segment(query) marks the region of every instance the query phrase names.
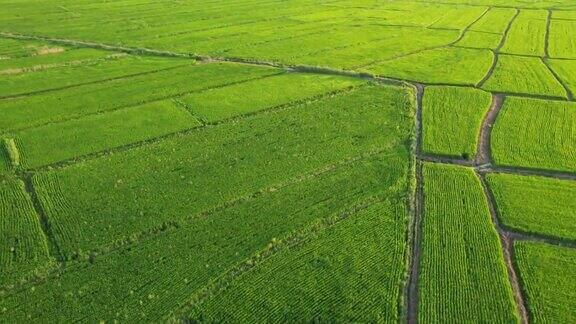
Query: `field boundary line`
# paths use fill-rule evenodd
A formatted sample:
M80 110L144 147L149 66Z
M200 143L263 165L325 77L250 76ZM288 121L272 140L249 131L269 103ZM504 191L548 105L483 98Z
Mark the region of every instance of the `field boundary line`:
M329 216L317 218L301 228L279 240L274 240L268 243L262 250L258 251L249 258L243 261L226 271L215 280L194 292L186 303L185 303L165 317L171 322L185 322L191 320L184 314L188 311L193 309L204 302L209 298L215 295L228 287L238 278L250 272L279 253L314 240L320 234L347 219L355 216L362 211L377 203L385 200L376 194L365 199L361 203L357 203L349 207L342 211L333 213Z
M206 121L204 117L201 116L194 112L192 107L183 101L182 102L181 97L176 97L171 99L174 105L177 107L182 109L200 123L202 127L206 126L208 122Z
M520 316L521 323L527 324L529 321L521 286L518 279L517 271L515 268L512 256L513 242L501 226L499 221L496 201L483 173L476 171L476 174L481 184L487 203L494 228L498 235L504 260L507 270L509 282L511 287L513 296L515 300L517 311Z
M481 129L478 138L476 153L474 163L478 165L488 164L492 164L491 143L491 137L492 129L496 121L498 115L505 99L504 95L498 94L492 94L492 101L488 110L486 113L481 125Z
M15 75L25 73L32 73L37 72L63 67L86 66L90 63L109 61L128 56L124 53L116 53L118 54L113 54L100 58L91 58L74 60L61 63L45 64L34 65L29 67L19 68L9 68L0 70L0 75Z
M414 123L415 131L415 139L413 151L415 162L414 173L415 171L415 182L412 216L408 225L408 244L409 258L407 264L407 270L408 279L405 286L405 298L406 320L408 324L418 323L418 304L419 298L418 291L420 263L422 222L424 206L424 201L422 167L422 163L419 159L422 148L422 105L425 88L422 84L416 83L413 85L415 92L415 119Z
M41 227L42 231L47 242L50 255L60 264L64 266L65 260L59 246L58 241L54 235L50 221L39 198L33 183L31 174L23 173L19 177L24 184L25 190L31 201Z
M550 28L552 16L552 10L548 9L547 12L546 27L545 36L544 53L544 57L542 58L548 58L550 57L549 52L549 44L550 32Z
M83 119L83 118L93 116L106 114L112 112L136 108L143 105L182 97L190 94L199 93L206 91L223 88L240 84L264 79L284 74L286 71L279 70L278 73L275 73L257 77L236 81L194 90L180 92L176 94L172 95L163 96L149 100L123 105L110 109L102 110L88 113L63 119L41 123L36 125L28 126L7 130L0 130L0 135L15 133L23 131L66 122Z
M228 118L203 125L197 126L147 139L126 144L74 157L49 164L27 169L26 172L38 172L55 170L65 168L73 165L102 157L151 145L155 145L165 140L181 136L185 136L197 131L212 127L250 118L256 116L298 107L318 102L334 96L338 96L350 92L368 84L361 84L356 86L351 86L328 92L315 96L293 101L283 104L266 108L261 110Z
M504 230L508 236L515 240L519 241L523 241L538 242L567 248L576 249L576 241L574 240L567 239L554 236L537 233L533 233L515 230L515 229L510 230L506 228Z
M558 83L562 86L566 94L566 98L569 102L574 100L573 94L569 87L552 68L549 64L547 59L545 59L541 58L541 60L546 67L554 77Z

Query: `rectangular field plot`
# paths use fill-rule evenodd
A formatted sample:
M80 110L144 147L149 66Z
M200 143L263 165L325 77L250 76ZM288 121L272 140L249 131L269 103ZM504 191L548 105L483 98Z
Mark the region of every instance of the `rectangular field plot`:
M411 80L432 83L444 83L474 85L479 82L490 68L493 56L491 51L487 50L468 49L455 47L429 50L391 60L361 69L361 71L381 76Z
M464 35L464 37L454 45L458 46L483 49L496 49L498 46L502 37L500 34L489 33L485 32L467 31Z
M49 253L48 244L44 235L37 215L22 181L0 174L0 288L10 285L35 274L40 274L50 266L52 262Z
M106 149L152 138L201 125L199 121L183 108L178 106L175 102L169 101L160 101L102 114L93 115L82 118L25 130L14 134L23 159L22 165L27 168L32 168L45 165L91 153L102 151Z
M296 74L288 73L221 88L195 93L182 97L182 101L194 115L208 122L213 122L244 114L248 114L289 103L301 101L307 98L324 94L332 91L341 90L360 85L363 81L351 78L309 74Z
M553 71L557 74L559 78L569 90L572 94L572 95L576 94L576 73L573 72L576 71L576 60L569 60L549 59L547 61Z
M187 135L166 140L159 143L81 163L56 171L34 177L42 201L65 256L71 257L80 251L86 251L127 240L134 234L148 231L163 224L182 220L271 186L278 186L290 179L334 163L368 153L405 145L411 135L412 106L405 88L370 86L319 101L269 113L256 115L237 121L200 129ZM187 199L173 200L184 195Z
M470 27L470 31L475 31L491 33L498 34L501 38L504 33L509 23L516 13L516 9L506 8L495 8L493 7L480 19Z
M576 21L556 20L551 20L550 26L549 55L553 58L563 58L576 59Z
M519 15L513 22L503 46L501 52L505 53L527 55L544 56L545 52L545 42L547 19L547 11L527 11L521 10Z
M76 85L101 81L118 78L131 75L161 70L173 67L192 64L193 61L184 59L146 57L124 56L89 63L81 65L66 66L40 71L31 71L14 75L4 78L0 78L0 85L3 89L1 97L22 95L54 89L64 88Z
M152 101L163 99L220 86L280 73L283 70L244 65L222 64L204 64L187 66L160 72L83 86L21 98L0 100L0 134L16 130L79 117L84 115L138 105Z
M293 302L290 311L307 319L314 318L314 311L328 310L327 306L342 307L341 318L369 319L384 315L381 310L389 310L389 318L396 318L401 280L403 276L406 195L409 167L407 147L394 147L380 154L326 171L241 200L185 222L176 228L171 226L131 245L96 255L93 263L67 269L58 276L51 277L30 289L24 289L0 300L3 315L17 322L26 321L70 322L79 321L118 321L165 322L173 310L197 299L216 280L224 278L229 283L226 277L244 264L259 264L259 256L279 248L278 257L270 257L270 266L280 265L297 257L303 264L291 273L294 277L279 289L295 284L306 294L306 312ZM402 197L390 204L373 204L374 199ZM294 241L289 237L298 237L306 244L292 253ZM305 253L319 246L318 257ZM239 301L236 305L250 311L249 305ZM334 275L327 276L322 270L324 264ZM234 314L238 318L251 315L239 312ZM270 319L277 319L277 313L269 313ZM314 284L314 279L321 280L322 285ZM347 250L342 257L338 249ZM360 309L359 299L366 301ZM260 292L251 297L264 297ZM344 292L340 284L349 286ZM290 293L285 289L277 293ZM326 294L331 288L335 293ZM266 262L262 266L271 269Z
M267 321L309 322L315 320L330 322L394 322L399 320L399 302L405 268L403 257L405 251L406 209L403 200L390 203L376 203L356 213L352 213L339 223L323 230L310 241L281 251L245 275L234 281L223 291L210 297L186 315L193 320L201 319L210 322L230 321L240 323Z
M514 246L520 277L522 281L527 307L534 322L549 323L572 323L576 321L576 266L576 250L539 243L523 242L516 242Z
M546 178L505 174L489 174L487 178L496 199L500 220L508 228L527 233L536 233L554 237L576 240L576 182L572 181Z
M492 135L492 151L495 162L500 165L517 166L541 169L548 169L566 171L576 171L576 104L565 102L515 98L507 97L494 127Z
M442 28L463 29L472 24L476 20L480 18L488 9L488 7L480 7L470 6L468 7L462 6L453 9L449 9L442 17L430 26L432 28Z
M424 164L424 207L419 286L419 321L425 323L465 322L469 321L486 322L517 322L518 318L497 233L492 223L486 199L479 180L472 169L448 165L432 164Z
M61 52L47 53L43 55L38 55L27 57L0 60L0 75L12 75L19 74L31 71L37 71L66 66L74 66L84 64L84 65L95 62L120 56L124 56L127 54L122 54L99 50L86 48L68 48Z
M566 92L561 83L553 75L540 58L532 57L525 57L506 55L499 55L495 70L491 76L482 87L487 90L508 93L531 94L552 96L562 98L566 98Z
M423 148L425 152L443 155L462 157L466 159L473 159L476 153L476 148L482 122L491 102L491 97L489 93L471 88L455 87L426 87L423 98L422 116Z

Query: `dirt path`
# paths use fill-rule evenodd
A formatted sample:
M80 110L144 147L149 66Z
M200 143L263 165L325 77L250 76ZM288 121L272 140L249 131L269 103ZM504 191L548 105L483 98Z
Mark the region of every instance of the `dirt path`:
M474 163L480 165L491 164L491 134L492 128L500 110L503 104L504 96L496 94L492 96L492 102L490 107L482 123L481 129L478 141L477 151Z
M476 173L480 180L488 204L489 210L493 224L499 236L503 255L507 270L509 280L516 303L518 312L522 323L524 324L528 323L528 314L526 310L525 302L523 297L521 288L513 261L512 255L513 253L513 242L509 237L509 236L502 228L499 222L495 200L493 194L488 185L485 178L485 175L477 171Z

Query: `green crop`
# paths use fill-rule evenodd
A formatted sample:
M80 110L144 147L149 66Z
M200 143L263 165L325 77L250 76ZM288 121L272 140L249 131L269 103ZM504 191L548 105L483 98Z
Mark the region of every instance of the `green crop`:
M573 130L576 126L576 104L557 101L549 101L520 98L507 98L493 129L492 140L492 149L494 161L500 165L527 167L541 169L550 169L566 171L576 171L576 137Z
M576 20L556 20L552 19L550 25L550 30L549 53L552 58L563 58L576 59L576 42L568 31L575 30L576 28ZM558 14L554 14L555 19ZM573 62L572 60L567 62Z
M427 87L424 94L422 112L423 151L442 155L462 157L466 159L473 159L476 153L476 148L482 122L491 102L490 94L477 89L458 87Z
M547 61L548 63L554 71L558 74L560 78L565 84L572 93L573 95L576 94L576 74L573 72L576 71L576 60L566 60L552 59Z
M542 234L555 237L576 240L576 233L575 211L576 209L576 182L545 178L503 174L488 174L488 179L497 203L500 219L504 226L522 232Z
M505 31L509 23L515 14L515 10L511 8L500 8L492 7L483 17L470 27L470 30L488 33L492 33L501 37Z
M514 247L521 279L532 321L546 323L570 323L576 321L576 315L574 311L576 307L576 266L576 250L538 243L520 241L515 243Z
M496 49L498 46L502 37L500 34L497 34L486 32L471 31L465 33L464 37L458 42L454 45L465 47L483 49Z
M485 197L480 183L473 170L462 167L434 164L424 164L424 207L419 289L419 321L425 323L435 323L477 321L494 322L517 322L517 315L497 233L492 223Z
M508 34L504 45L501 50L504 53L541 56L540 57L544 56L546 27L547 21L546 22L547 12L545 11L536 11L530 12L522 10L518 16L514 21Z
M555 78L540 58L532 57L525 57L509 55L499 55L497 63L493 74L483 86L484 89L497 92L544 95L554 96L562 98L566 98L566 93L563 87Z

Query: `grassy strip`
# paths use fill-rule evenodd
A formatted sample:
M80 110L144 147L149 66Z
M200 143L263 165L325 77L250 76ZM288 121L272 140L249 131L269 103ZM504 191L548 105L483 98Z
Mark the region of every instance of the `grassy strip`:
M0 309L4 310L3 316L16 320L76 321L120 320L157 321L169 315L176 305L183 305L191 295L237 264L297 231L323 219L337 217L354 205L360 204L373 195L388 195L391 190L403 190L407 177L407 148L398 147L379 156L357 162L279 190L268 192L252 200L245 201L211 215L180 224L177 229L165 232L130 248L117 250L109 254L94 257L91 264L72 268L29 289L21 290L0 300ZM368 250L378 252L382 245L376 244ZM402 260L402 253L391 252L398 260ZM402 237L403 230L389 233ZM376 281L375 291L382 282ZM355 282L351 273L350 282ZM52 298L43 298L49 293ZM399 227L403 217L399 216Z
M516 166L564 171L576 171L576 137L573 130L576 126L576 104L565 102L517 98L507 98L502 108L500 115L495 124L492 135L492 147L493 157L496 164L510 166Z
M461 157L467 159L473 159L476 154L476 149L482 121L491 103L491 94L473 88L451 87L427 87L423 99L422 124L423 138L423 150L428 153Z
M247 82L227 87L205 91L188 95L181 98L193 113L209 123L248 113L251 113L295 101L301 100L328 92L360 84L364 81L356 79L324 75L302 74L284 74L269 78Z
M64 120L125 107L134 106L191 92L280 73L278 69L232 64L206 64L186 67L123 79L89 85L17 99L0 101L0 133Z
M13 74L39 70L47 68L55 68L74 64L74 62L87 62L85 64L93 61L105 59L114 54L108 51L104 51L85 48L71 48L59 53L57 53L5 60L0 60L0 75L5 74Z
M534 57L525 57L506 55L499 55L497 63L494 72L482 87L487 90L491 91L500 92L556 96L562 98L566 98L566 93L563 87L554 77L554 76L547 68L540 58Z
M492 224L488 207L480 182L472 169L448 165L434 164L424 164L424 204L422 250L419 293L419 322L427 323L479 321L492 322L518 322L518 317L504 262L498 235Z
M572 249L524 241L526 242L515 242L514 246L521 277L532 321L537 322L543 322L568 323L576 321L576 286L576 251Z
M508 228L527 233L535 233L560 238L576 240L576 183L570 181L546 178L505 174L489 174L487 178L496 199L501 223Z
M399 88L373 86L366 87L307 105L247 118L240 121L202 129L184 136L170 139L157 144L79 164L48 175L35 177L40 197L53 226L56 237L68 258L81 251L88 251L102 245L123 240L132 233L154 227L167 221L185 217L246 194L324 165L369 151L396 145L406 140L410 133L410 103L404 91ZM173 197L190 197L174 201ZM333 149L324 150L328 144Z
M25 190L22 181L6 176L0 175L0 271L0 287L8 286L34 274L40 274L54 262L49 255L48 246L33 206Z

